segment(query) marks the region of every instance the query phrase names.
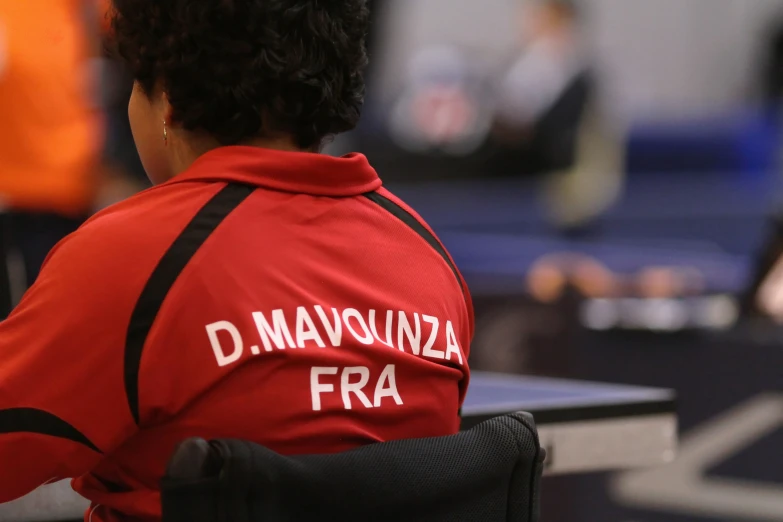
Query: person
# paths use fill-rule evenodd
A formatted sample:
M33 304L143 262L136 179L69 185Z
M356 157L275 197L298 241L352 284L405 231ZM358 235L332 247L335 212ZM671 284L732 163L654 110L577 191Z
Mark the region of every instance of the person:
M520 17L524 22L521 33L521 48L510 66L497 84L494 139L506 154L503 159L509 163L508 168L515 174L522 172L541 173L568 167L574 162L575 132L583 117L584 110L593 89L589 63L579 36L577 16L574 6L568 0L532 0L522 4ZM525 160L514 161L517 155Z
M105 61L100 58L102 23L110 0L58 0L46 3L46 8L42 10L40 2L16 2L12 0L0 0L0 111L3 115L4 126L0 142L0 320L7 317L21 293L32 285L48 252L63 238L77 229L95 209L135 193L143 184L133 181L122 167L122 156L111 150L107 152L103 138L107 116L99 100L101 91L106 91L99 74Z
M542 197L549 220L564 234L583 233L621 196L623 184L623 162L622 142L600 103L592 59L586 48L581 28L582 12L573 0L530 0L522 5L522 50L498 83L494 123L489 144L489 164L495 173L503 175L543 175Z
M42 8L41 2L20 2L13 0L0 0L0 109L4 123L0 136L0 308L0 319L7 317L15 301L11 275L7 271L7 264L16 256L20 259L25 282L17 286L27 287L34 281L49 250L63 237L77 229L91 211L97 191L97 173L101 147L101 114L95 103L98 90L91 64L99 49L91 35L99 30L88 27L100 5L94 0L55 0Z
M360 116L368 14L364 0L270 2L266 0L115 0L112 15L115 47L133 72L135 84L128 110L133 133L145 169L155 186L99 213L52 250L36 282L0 330L0 501L12 500L49 481L75 476L73 488L92 502L87 521L160 520L159 482L175 446L188 437L247 439L284 454L338 452L377 441L452 434L460 428L459 412L469 380L468 357L474 325L469 291L442 244L418 215L383 187L381 180L362 154L336 158L317 152L330 136L354 128Z

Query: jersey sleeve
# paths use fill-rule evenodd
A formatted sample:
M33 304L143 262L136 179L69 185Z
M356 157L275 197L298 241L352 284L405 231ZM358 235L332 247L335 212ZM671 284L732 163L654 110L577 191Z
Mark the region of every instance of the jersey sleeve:
M136 427L129 409L123 385L123 348L133 290L129 288L116 252L110 245L96 245L89 235L78 232L59 244L47 260L37 281L8 319L0 323L0 491L0 503L13 500L50 481L79 476L91 470L107 452L117 447L135 431Z

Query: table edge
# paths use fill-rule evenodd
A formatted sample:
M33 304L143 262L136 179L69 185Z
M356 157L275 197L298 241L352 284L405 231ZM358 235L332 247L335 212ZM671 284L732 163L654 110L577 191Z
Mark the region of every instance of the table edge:
M521 403L519 409L507 408L502 411L498 410L492 411L463 412L461 424L461 430L469 429L487 420L518 411L524 411L533 415L537 425L548 425L578 422L610 420L620 418L634 418L667 414L676 415L677 403L676 398L672 397L667 399L650 401L633 401L587 406L568 406L548 408L527 408Z

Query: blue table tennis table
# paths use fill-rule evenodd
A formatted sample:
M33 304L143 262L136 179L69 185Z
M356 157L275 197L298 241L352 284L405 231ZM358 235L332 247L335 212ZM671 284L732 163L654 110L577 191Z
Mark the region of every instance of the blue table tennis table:
M768 210L774 206L774 194L778 193L774 180L742 184L734 175L687 175L675 176L640 176L629 179L624 196L601 219L593 234L571 237L556 234L543 212L535 185L525 180L469 180L391 185L392 190L414 208L438 234L462 272L471 279L477 292L485 294L509 292L509 288L524 291L524 276L534 263L548 254L566 252L583 254L598 261L615 273L632 273L649 266L693 267L701 273L706 293L736 293L745 288L754 257L765 238Z
M487 419L510 412L524 411L532 413L537 423L541 443L547 450L547 474L569 473L634 468L664 463L674 459L677 442L677 423L674 392L666 390L489 373L474 372L463 409L463 429L467 429ZM0 506L0 520L7 522L50 522L80 519L88 506L87 502L72 491L68 482L61 482L40 488L23 499Z

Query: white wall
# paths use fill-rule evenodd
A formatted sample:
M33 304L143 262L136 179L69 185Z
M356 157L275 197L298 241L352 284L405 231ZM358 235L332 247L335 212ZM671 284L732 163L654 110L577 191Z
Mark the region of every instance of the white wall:
M764 36L769 22L783 5L779 0L589 0L591 36L596 47L596 55L607 77L607 82L628 114L645 118L664 117L726 110L740 100L751 97L758 76Z
M511 45L514 37L511 13L514 0L388 0L389 9L383 34L388 43L381 74L381 94L392 94L398 91L407 73L407 63L417 49L440 44L456 44L482 55L488 60L497 62Z
M753 95L765 31L776 16L783 15L783 0L582 0L587 16L588 33L613 106L629 117L645 119L722 112ZM389 95L398 89L405 72L405 64L417 48L442 42L460 44L483 57L488 64L501 58L513 41L515 7L521 0L389 0L392 7L385 32L391 43L385 60L383 75L383 93Z

